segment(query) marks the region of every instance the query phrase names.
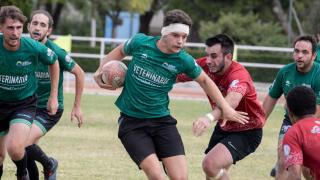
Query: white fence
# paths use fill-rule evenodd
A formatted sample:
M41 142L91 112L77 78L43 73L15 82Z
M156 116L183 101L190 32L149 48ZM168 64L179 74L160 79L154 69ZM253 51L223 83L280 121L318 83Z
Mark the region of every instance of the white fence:
M104 53L106 44L118 44L126 41L126 39L101 38L88 37L78 36L72 36L72 41L81 41L94 42L98 42L100 47L100 53L98 54L83 53L73 52L70 53L71 57L77 58L101 59L100 60L106 55ZM241 45L237 45L237 49L240 50L249 50L260 51L281 52L293 52L293 49L291 48L275 47L255 46ZM242 62L240 63L247 67L269 68L278 68L278 69L284 66L283 64L276 64L260 63L256 63ZM186 47L204 47L206 46L202 43L186 43ZM60 36L54 35L50 36L53 38L57 38Z
M111 44L119 44L126 41L126 39L101 38L96 38L79 36L72 36L72 43L81 42L88 42L88 45L90 44L89 42L95 42L100 48L100 54L95 54L75 52L71 52L70 55L75 58L79 58L96 59L101 60L105 55L105 49L106 45ZM237 45L237 49L240 50L263 51L269 51L270 53L275 52L293 52L293 49L291 48L273 47L257 46ZM285 65L279 64L257 63L242 62L240 63L247 67L268 68L279 69ZM65 71L64 80L65 85L64 87L67 92L73 91L74 85L74 76L70 75L71 74ZM267 83L261 83L255 82L256 88L260 91L266 91L269 84ZM186 47L204 48L206 46L202 43L186 43ZM191 86L194 91L199 87L193 84L192 83L183 83L176 86L190 88ZM92 73L87 73L85 81L86 81L86 85L90 84L94 84L92 76ZM95 89L91 92L100 94L101 92ZM60 37L56 35L53 35L50 37L54 39ZM131 59L128 56L127 59ZM104 93L107 91L103 91Z

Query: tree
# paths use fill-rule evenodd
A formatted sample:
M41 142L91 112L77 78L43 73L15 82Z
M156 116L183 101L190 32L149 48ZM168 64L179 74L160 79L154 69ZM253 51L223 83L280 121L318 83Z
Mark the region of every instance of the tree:
M152 2L149 9L142 14L140 16L140 23L139 32L147 34L149 34L149 29L150 23L155 13L161 9L168 1L169 0L152 0Z
M201 39L204 40L209 37L219 33L225 33L229 35L234 39L236 43L240 44L253 45L278 46L284 46L286 43L286 36L280 32L282 32L281 27L277 23L269 22L263 22L259 20L259 16L254 14L252 12L245 15L238 13L221 13L219 20L215 22L209 21L200 21L200 29L199 34L201 35Z
M20 9L23 13L24 15L28 17L32 9L32 2L34 1L30 0L24 0L26 1L17 0L0 0L0 6L14 5Z
M36 2L36 9L43 9L47 11L51 14L52 17L54 22L53 26L53 30L55 30L57 27L59 23L61 13L65 5L66 1L64 0L39 0L37 1Z
M308 12L306 12L302 13L301 17L305 17L305 19L303 19L303 23L302 23L305 28L306 33L311 34L320 34L320 10L319 12L320 6L320 1L318 0L311 0L307 8L305 9L308 9Z
M105 16L109 16L112 21L112 37L115 37L115 30L117 26L122 24L122 22L120 18L119 19L120 13L121 11L125 11L142 13L142 12L146 11L152 0L106 0L102 1L94 0L90 0L92 1L90 2L95 4L95 10L98 16L99 17L103 28L105 25L104 20Z

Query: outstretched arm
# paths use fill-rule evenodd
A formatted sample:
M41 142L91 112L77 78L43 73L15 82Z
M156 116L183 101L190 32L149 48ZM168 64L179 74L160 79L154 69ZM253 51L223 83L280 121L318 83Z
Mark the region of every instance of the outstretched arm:
M105 89L109 89L113 90L115 89L111 86L113 85L109 85L102 82L102 77L101 79L102 74L101 72L103 65L107 63L108 61L113 60L118 60L120 61L126 56L123 51L124 45L125 44L121 44L118 46L106 55L101 62L99 67L96 71L94 75L94 79L98 86Z
M209 114L206 116L198 118L198 120L193 123L192 132L197 136L203 135L202 134L205 130L209 128L212 121L222 118L222 112L220 108L216 107L215 107L212 112ZM229 92L225 98L225 99L230 106L234 109L237 107L241 100L243 96L241 93L235 92ZM226 122L226 119L224 119L223 124L222 122L221 126L224 126ZM210 114L213 116L211 117L210 118ZM211 119L213 118L213 120Z
M47 109L50 115L55 115L57 111L58 107L58 102L57 98L58 94L58 90L59 74L60 69L59 68L59 64L57 59L54 64L50 65L49 66L50 75L51 83L51 89L49 98L47 104Z
M267 119L273 110L278 99L275 99L273 98L269 95L267 95L264 100L262 105L265 112L266 118Z
M301 165L292 165L288 167L288 173L287 180L301 180L301 176L302 170Z
M238 112L233 109L224 98L215 83L202 71L200 75L195 79L200 85L209 97L216 102L217 106L222 109L223 115L223 119L225 119L237 122L244 124L248 122L248 120L247 113L243 112Z
M77 118L78 124L79 129L83 123L83 114L81 110L81 99L83 92L84 84L84 80L85 76L84 72L81 67L77 64L76 63L74 67L71 72L71 73L75 75L75 99L72 111L71 112L71 121L72 121Z

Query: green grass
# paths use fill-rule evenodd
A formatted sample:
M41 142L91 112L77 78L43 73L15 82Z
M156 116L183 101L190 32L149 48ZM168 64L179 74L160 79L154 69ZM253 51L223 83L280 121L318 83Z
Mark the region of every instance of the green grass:
M82 128L78 128L76 123L70 123L70 110L74 98L72 94L65 94L65 111L63 116L58 125L51 130L46 136L42 138L39 144L47 154L59 159L58 178L64 180L127 180L146 179L142 171L139 170L127 154L117 136L118 129L117 120L119 115L119 111L114 104L116 97L110 96L88 95L84 95L82 103L82 109L84 113L85 123ZM172 100L170 104L171 113L178 121L178 127L184 143L188 162L189 176L190 180L204 179L204 175L201 168L201 162L204 155L203 152L207 145L211 134L211 130L200 137L193 137L191 130L192 122L198 117L207 113L210 109L208 102L202 101ZM241 161L231 168L230 173L231 179L240 180L254 180L270 179L269 174L270 170L274 163L276 158L277 134L282 121L283 111L281 106L277 106L266 125L264 129L264 136L261 144L254 154L252 154ZM9 180L14 179L15 167L7 155L4 167L4 171L3 180ZM43 169L40 165L38 169Z

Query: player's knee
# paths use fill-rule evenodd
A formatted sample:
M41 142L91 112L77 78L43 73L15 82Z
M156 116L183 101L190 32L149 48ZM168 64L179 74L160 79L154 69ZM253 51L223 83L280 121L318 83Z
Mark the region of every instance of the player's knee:
M219 169L215 164L213 160L206 158L205 158L202 163L202 166L203 170L207 176L211 177L215 177L218 174L219 170Z
M146 175L147 175L148 179L153 180L162 180L163 178L163 173L161 169L159 168L152 168L148 167L146 168L142 168Z
M157 172L159 171L153 171L155 172L151 172L147 173L148 179L153 180L163 180L163 175L161 171Z
M16 143L11 143L13 144L9 144L7 147L7 150L10 157L15 160L16 159L21 159L23 156L25 151L23 150L25 149L24 146L24 145Z
M176 173L169 175L169 178L172 180L187 180L188 179L187 174L187 173L182 172L180 173Z
M0 152L0 165L2 165L5 159L6 154L5 151L1 151L3 152Z

